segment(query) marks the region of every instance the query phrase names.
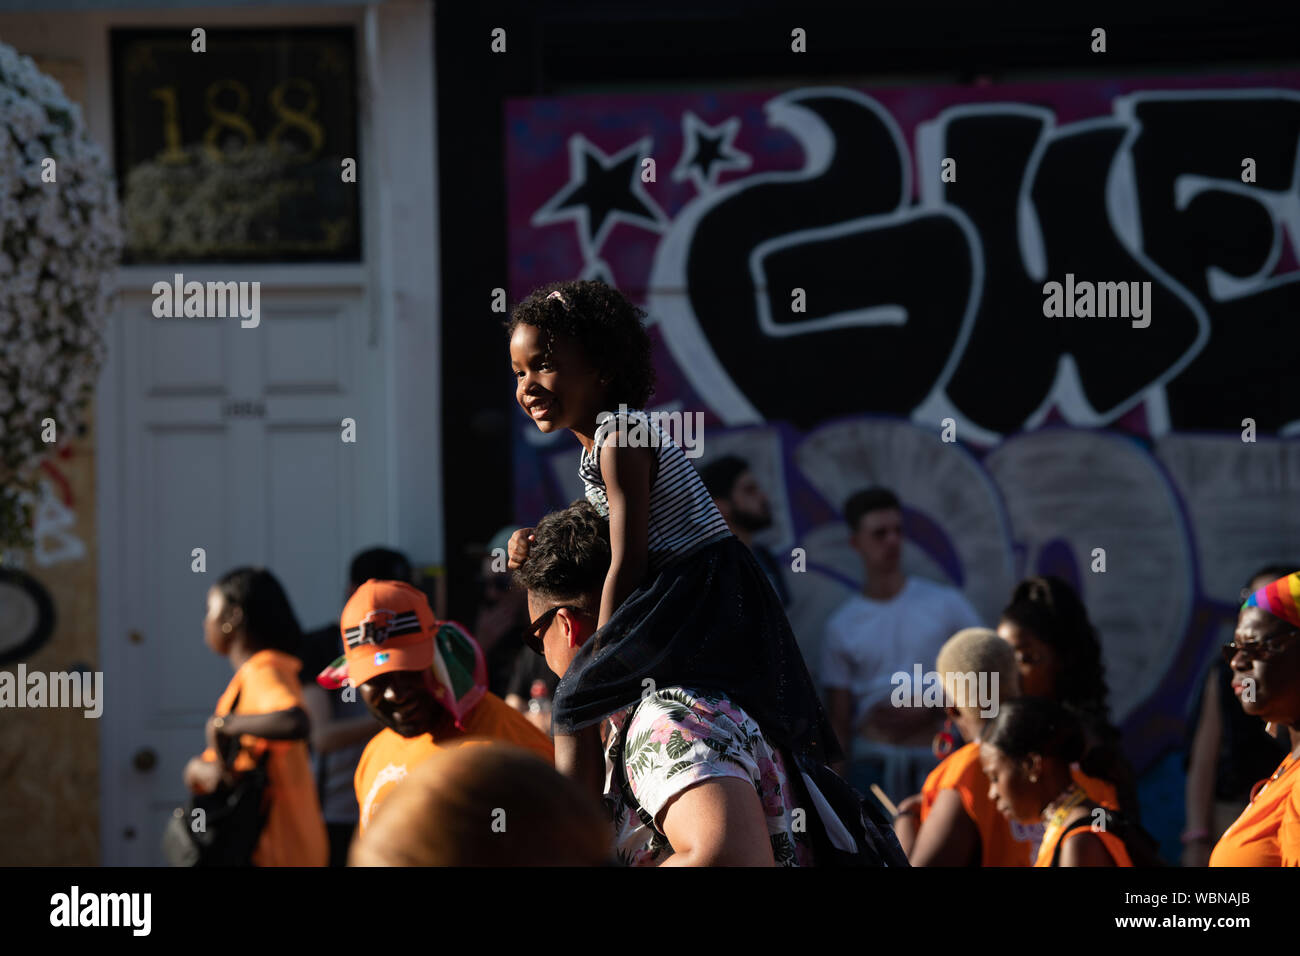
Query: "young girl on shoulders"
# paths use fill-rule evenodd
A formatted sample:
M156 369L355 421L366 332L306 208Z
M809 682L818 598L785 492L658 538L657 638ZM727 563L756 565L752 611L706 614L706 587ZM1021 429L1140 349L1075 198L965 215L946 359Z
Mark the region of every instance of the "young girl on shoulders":
M597 281L567 281L539 288L516 307L507 325L518 405L543 434L568 428L583 447L579 467L587 498L609 522L612 559L602 596L598 630L561 680L552 705L558 767L569 773L588 745L563 739L596 726L608 714L636 702L647 688L680 685L709 687L732 696L775 741L804 765L823 765L840 753L780 601L759 563L729 529L689 459L667 431L643 411L655 384L650 339L642 324L644 313L617 291ZM512 569L527 560L530 527L514 534L509 548Z

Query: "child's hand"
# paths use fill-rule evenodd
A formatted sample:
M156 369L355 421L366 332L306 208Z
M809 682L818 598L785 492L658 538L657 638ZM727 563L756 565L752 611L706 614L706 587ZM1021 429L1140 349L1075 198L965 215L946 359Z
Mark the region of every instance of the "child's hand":
M515 531L509 540L508 549L508 568L512 570L520 568L526 561L529 553L530 545L534 538L532 527L525 527Z

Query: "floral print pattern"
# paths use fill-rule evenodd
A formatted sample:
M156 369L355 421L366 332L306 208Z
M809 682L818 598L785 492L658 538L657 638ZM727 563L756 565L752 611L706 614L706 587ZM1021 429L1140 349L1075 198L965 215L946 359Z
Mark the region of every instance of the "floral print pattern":
M617 761L622 761L631 798L653 819L675 795L706 779L731 776L752 782L765 811L775 862L783 867L812 865L811 845L806 830L807 812L795 806L796 791L791 788L781 754L767 741L755 721L726 696L673 687L649 694L636 705L610 716L607 727L605 801L615 825L617 858L626 866L656 865L673 852L664 834L644 824L635 806L629 805L615 770Z

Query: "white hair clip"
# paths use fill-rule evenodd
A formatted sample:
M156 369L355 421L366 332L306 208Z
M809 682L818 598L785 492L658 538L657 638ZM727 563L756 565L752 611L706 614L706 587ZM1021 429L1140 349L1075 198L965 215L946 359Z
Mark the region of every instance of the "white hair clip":
M565 298L559 290L554 290L547 296L547 300L555 299L559 300L563 307L567 310L570 308L569 304Z

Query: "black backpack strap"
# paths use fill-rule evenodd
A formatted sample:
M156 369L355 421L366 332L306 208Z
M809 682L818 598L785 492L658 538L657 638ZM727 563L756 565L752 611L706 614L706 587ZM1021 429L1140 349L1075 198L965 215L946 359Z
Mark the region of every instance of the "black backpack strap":
M1159 855L1157 842L1145 829L1124 814L1102 807L1104 815L1101 828L1119 838L1123 844L1132 864L1136 868L1163 867L1169 865ZM1077 830L1092 827L1092 822L1084 822L1072 827L1063 833L1054 850L1051 866L1058 867L1062 848L1068 834Z
M226 768L232 768L241 748L237 737L224 737L225 747L221 746L222 740L218 739L218 756ZM226 714L220 716L226 717L234 714L242 693L242 688L237 692Z
M808 809L808 834L811 840L817 866L860 867L890 867L909 868L910 864L893 831L892 824L876 806L873 800L862 796L845 780L824 764L813 761L804 762L783 751L783 759L788 760L795 771L789 777L796 786ZM813 803L803 778L805 773L818 789L829 808L855 843L854 850L841 849L833 845L825 822Z
M1134 865L1140 865L1133 849L1134 830L1139 830L1123 814L1113 811L1108 808L1099 806L1103 814L1102 820L1097 830L1110 833L1120 840ZM1089 813L1089 820L1077 824L1064 831L1056 844L1050 866L1055 867L1060 866L1059 861L1066 838L1070 834L1084 829L1093 830L1094 824L1091 818L1096 814L1094 810Z
M634 796L627 776L625 760L626 754L627 732L630 728L640 707L639 701L619 730L619 740L612 757L614 780L625 804L634 810L643 824L652 831L657 842L661 837L667 846L666 838L655 826L654 819L639 803Z
M613 766L613 779L625 804L634 810L641 822L651 832L651 841L649 849L657 855L660 850L670 846L667 836L659 830L653 818L637 800L630 786L625 766L627 734L644 699L644 697L633 709L619 731L619 740L611 755Z
M243 748L239 741L238 737L226 737L227 747L234 747L228 760L225 758L225 754L218 753L227 768L232 768L239 754ZM269 744L263 750L261 755L257 760L253 769L259 771L265 771L270 755L270 748ZM236 693L229 710L224 716L230 716L234 714L242 692L242 688Z
M1058 868L1063 846L1066 841L1066 837L1073 833L1083 830L1091 830L1093 824L1090 822L1082 822L1071 827L1063 832L1057 842L1055 846L1050 866ZM1109 825L1109 818L1106 823Z

